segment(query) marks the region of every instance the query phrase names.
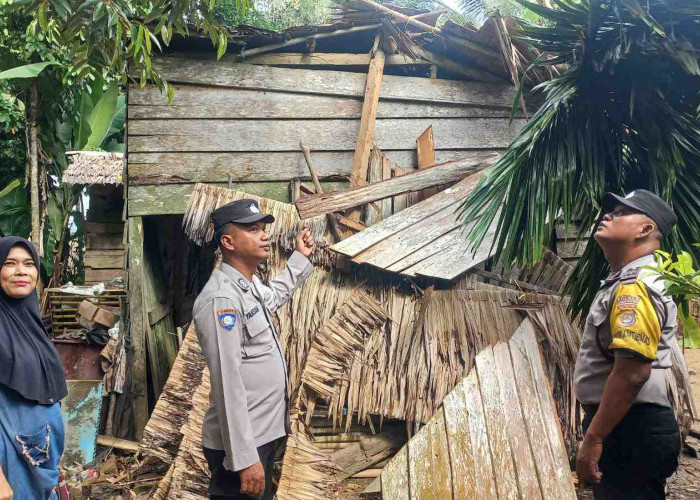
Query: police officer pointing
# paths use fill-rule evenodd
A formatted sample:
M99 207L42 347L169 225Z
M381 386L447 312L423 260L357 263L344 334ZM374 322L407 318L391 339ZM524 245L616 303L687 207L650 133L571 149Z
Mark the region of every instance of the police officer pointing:
M593 485L595 499L637 500L665 498L665 481L677 468L680 449L680 436L667 391L666 374L671 365L671 351L681 352L675 336L677 323L677 308L666 292L658 274L642 267L655 266L654 253L677 220L673 210L654 194L644 190L637 190L624 198L608 193L602 203L605 215L593 235L611 266L611 275L602 283L588 314L574 373L575 392L585 411L584 426L585 436L577 457L577 473L580 481Z
M309 230L304 228L296 238L296 250L289 259L285 269L266 286L254 274L258 267L270 254L270 240L264 226L275 218L261 212L255 200L243 199L224 205L212 213L216 240L222 253L222 265L215 270L194 304L193 313L197 333L210 373L211 386L210 407L204 418L202 443L211 474L209 493L211 499L225 499L272 498L272 473L275 451L288 430L287 369L271 315L291 298L293 293L314 270L308 258L314 250L315 242Z

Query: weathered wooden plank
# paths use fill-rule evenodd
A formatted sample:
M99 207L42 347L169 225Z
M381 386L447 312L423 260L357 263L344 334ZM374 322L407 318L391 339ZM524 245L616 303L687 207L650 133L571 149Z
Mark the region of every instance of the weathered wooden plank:
M323 53L319 52L309 53L275 53L263 54L244 59L246 64L277 66L369 66L371 59L370 54L366 53L357 54L353 53ZM430 65L432 62L422 59L416 59L400 54L392 54L386 56L385 65L392 66L417 65Z
M423 169L435 164L435 148L432 124L416 139L416 145L418 169ZM437 186L422 191L419 195L419 199L424 199L434 195L438 192Z
M194 189L195 184L185 184L130 186L128 193L128 212L130 217L148 215L183 214ZM290 202L288 186L286 182L245 182L241 183L233 183L230 187L255 195L286 202ZM322 182L323 189L330 192L347 187L348 182ZM229 187L226 183L215 183L221 187Z
M298 151L299 140L314 150L337 151L355 151L359 123L354 120L248 120L244 122L223 120L158 120L130 120L128 152L187 152ZM497 118L447 118L443 119L377 119L373 142L384 149L404 150L415 148L415 136L432 123L437 137L436 149L483 149L506 148L514 138L521 124L519 119L509 128L509 119Z
M444 412L441 407L425 426L412 438L408 456L411 490L410 495L411 500L442 499L452 498L452 476L445 424Z
M450 460L452 469L453 483L453 498L467 500L482 500L481 488L477 487L476 468L469 429L469 414L466 408L464 392L465 382L461 380L444 399L443 404Z
M476 483L476 489L480 499L489 500L497 500L498 496L495 481L491 451L487 429L486 416L484 409L476 371L472 370L468 376L464 378L464 392L466 413L468 417L470 442L474 458L474 475Z
M140 441L143 431L148 420L147 361L147 351L146 340L148 329L144 298L143 268L144 264L144 241L143 222L141 217L128 217L128 261L129 265L128 288L130 324L129 332L130 342L133 352L133 363L131 367L131 377L132 381L131 396L136 428L136 440Z
M493 462L495 479L499 500L514 499L519 499L517 479L513 463L513 457L508 434L508 423L505 416L501 401L500 389L496 372L498 369L495 364L492 349L489 347L480 352L476 357L476 366L487 425L487 429Z
M382 500L408 500L410 497L409 480L408 463L408 453L409 445L406 445L399 451L385 467L380 476L381 480Z
M169 82L228 87L348 96L364 96L366 75L350 72L279 68L244 64L234 64L192 59L158 58L153 61L153 67ZM446 80L432 80L423 78L386 75L382 86L381 97L389 99L400 99L412 101L443 102L510 108L515 96L515 90L511 84L454 81Z
M124 223L119 222L117 223L89 222L85 222L85 233L106 234L123 234L124 230Z
M500 389L501 403L507 424L506 428L508 433L513 456L520 498L537 500L543 498L535 466L534 459L529 440L526 439L527 431L516 384L508 344L500 343L493 347L493 353L498 383Z
M378 224L332 246L331 249L350 257L354 257L364 250L398 232L431 216L446 207L455 205L458 201L471 192L486 171L482 171L471 175L455 185L428 199L405 209L400 214L396 214Z
M364 223L368 226L372 225L386 217L391 215L391 198L387 198L364 206ZM372 184L383 180L383 171L384 157L381 151L375 147L370 154L369 161L368 182ZM352 216L347 216L348 219L353 220ZM351 178L351 186L352 184L352 176Z
M455 230L463 240L460 245L459 242L440 253L429 257L421 261L413 266L402 271L406 275L419 275L448 280L452 280L486 260L493 252L491 245L492 239L494 232L492 227L488 232L483 243L474 254L473 247L466 241L466 237L459 228Z
M570 240L568 241L557 241L556 245L557 249L557 254L560 258L564 259L573 258L580 258L583 254L587 245L587 240Z
M110 281L117 278L126 278L127 271L123 269L94 269L86 266L85 271L85 279L86 283L96 283Z
M210 183L228 183L229 177L234 182L289 181L301 179L310 180L309 172L301 152L272 152L266 153L245 152L241 153L131 153L129 157L129 185L203 182ZM353 152L338 152L313 151L314 166L320 179L349 176L352 166ZM413 169L417 164L414 150L385 151L385 156L392 162ZM436 155L438 163L470 158L478 155L483 151L455 150L437 150Z
M510 341L510 353L522 410L525 417L526 431L534 458L534 463L536 467L543 496L546 499L567 498L567 490L561 487L561 482L556 480L556 468L551 448L548 443L548 431L538 402L539 398L532 377L531 369L522 344L522 326L517 329Z
M123 234L119 233L107 234L87 233L87 247L89 250L124 249Z
M560 426L555 409L555 403L552 396L550 383L544 371L541 354L532 323L527 319L521 322L522 338L519 342L519 347L525 352L530 365L535 388L538 396L537 400L544 419L548 437L548 442L552 450L555 466L555 479L566 496L559 497L575 499L576 495L570 472L567 452Z
M432 186L456 181L476 171L489 167L498 159L498 155L494 153L485 153L472 159L446 163L405 175L377 183L328 194L309 196L302 196L295 204L302 218L307 218L360 205L406 192L415 191Z
M367 172L369 165L369 160L375 128L376 116L378 106L384 67L385 55L380 48L373 53L369 66L364 95L361 119L354 152L353 165L350 177L350 187L358 186L363 181L367 179ZM375 44L380 40L378 34Z
M356 97L333 96L280 92L265 92L257 90L204 87L200 86L180 85L176 89L172 104L168 104L166 97L154 86L148 86L143 89L137 86L130 87L128 113L129 119L185 118L220 119L301 119L306 118L361 119L363 100ZM466 118L471 117L510 118L509 109L502 107L482 107L445 103L414 102L380 99L376 118Z
M394 234L353 258L353 262L366 263L383 268L388 268L417 251L432 243L443 235L458 227L459 223L452 207L448 206L431 217L423 220L408 228Z
M94 269L122 269L124 266L124 250L89 250L85 252L84 263L85 267L90 267Z

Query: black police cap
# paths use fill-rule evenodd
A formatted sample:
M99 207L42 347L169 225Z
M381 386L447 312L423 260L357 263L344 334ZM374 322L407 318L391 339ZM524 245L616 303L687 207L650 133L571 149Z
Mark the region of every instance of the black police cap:
M662 234L666 236L677 221L677 217L672 208L667 204L657 195L647 190L640 189L634 191L623 197L610 193L606 194L603 201L603 208L605 212L612 211L617 204L621 204L646 215L654 221Z
M215 230L220 228L230 222L241 224L250 224L262 221L266 223L272 223L275 219L272 215L261 213L259 205L255 200L249 199L241 199L222 206L212 212L211 217Z

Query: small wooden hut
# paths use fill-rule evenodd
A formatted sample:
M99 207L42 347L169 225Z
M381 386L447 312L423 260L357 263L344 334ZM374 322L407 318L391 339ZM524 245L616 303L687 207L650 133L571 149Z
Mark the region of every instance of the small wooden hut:
M149 408L160 393L178 349L177 329L190 321L192 303L213 265L213 251L188 242L182 231L182 218L196 183L227 187L287 203L306 190L310 177L300 145L310 148L323 190L330 191L352 185L358 172L366 173L372 147L381 147L396 173L506 148L525 122L522 114L509 121L516 90L512 80L511 59L504 58L500 38L506 23L497 17L478 30L448 22L439 29L434 26L443 13L392 7L394 14L378 11L361 2L345 2L331 24L293 28L281 33L243 26L231 29L227 53L217 62L207 38L174 39L164 54L153 61L153 66L176 90L171 104L154 85L128 87L127 118L126 204L133 381L132 395L137 437L146 422ZM146 387L152 387L150 403Z

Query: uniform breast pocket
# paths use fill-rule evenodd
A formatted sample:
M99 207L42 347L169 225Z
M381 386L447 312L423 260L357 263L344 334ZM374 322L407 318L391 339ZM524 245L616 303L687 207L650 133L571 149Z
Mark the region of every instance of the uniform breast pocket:
M263 314L259 313L252 318L247 320L244 326L243 358L248 359L258 357L264 354L272 349L272 334L268 322Z

